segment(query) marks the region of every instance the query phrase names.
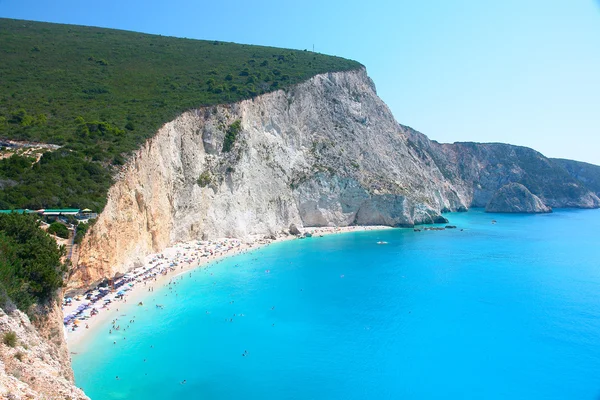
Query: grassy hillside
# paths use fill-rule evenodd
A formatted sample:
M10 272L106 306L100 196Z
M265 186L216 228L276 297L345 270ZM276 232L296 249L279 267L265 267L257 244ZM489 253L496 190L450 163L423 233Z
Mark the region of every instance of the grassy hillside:
M88 207L97 210L103 207L107 190L110 185L110 166L122 164L127 153L135 149L163 124L185 110L205 105L234 102L293 85L320 73L356 69L362 65L353 61L311 52L210 41L192 40L89 27L0 19L0 138L59 144L63 148L55 153L46 153L34 169L30 168L35 159L0 160L0 208L21 207Z

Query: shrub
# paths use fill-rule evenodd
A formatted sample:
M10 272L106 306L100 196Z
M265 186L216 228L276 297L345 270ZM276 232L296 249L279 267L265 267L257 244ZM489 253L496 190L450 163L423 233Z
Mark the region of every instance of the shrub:
M241 121L236 119L228 128L225 137L222 152L229 152L236 140L238 134L241 130Z
M120 154L118 154L113 157L113 162L112 160L113 165L119 166L124 165L126 161L124 157Z
M75 244L81 244L82 241L90 226L90 224L88 223L80 223L77 225L77 229L74 241Z
M212 177L209 171L204 171L200 176L197 181L197 182L200 187L204 187L208 185L212 182Z
M20 351L19 351L13 356L20 361L23 361L24 353Z
M10 122L17 124L23 127L27 127L32 125L35 121L34 117L30 115L28 115L25 109L21 108L13 112Z
M68 239L69 237L69 231L66 226L58 222L53 222L48 229L48 233L55 235L64 239Z
M13 331L9 331L4 333L3 338L3 343L7 346L11 347L15 347L17 343L17 336L15 332Z
M42 304L50 300L63 284L63 275L66 271L66 266L60 261L66 252L64 246L58 247L55 240L39 228L39 222L37 216L12 213L13 214L0 214L0 294L4 293L21 311L28 312L34 303Z

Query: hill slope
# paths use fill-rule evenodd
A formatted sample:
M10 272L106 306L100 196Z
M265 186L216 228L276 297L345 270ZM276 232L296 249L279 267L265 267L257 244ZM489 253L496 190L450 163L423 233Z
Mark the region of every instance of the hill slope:
M42 156L42 171L29 172L33 159L14 162L0 161L0 208L21 207L35 208L61 206L87 207L102 209L110 182L109 165L122 165L124 155L137 148L163 125L184 111L201 106L230 103L278 89L286 89L319 73L357 69L362 66L357 62L311 52L210 41L192 40L99 28L4 19L0 19L0 50L2 57L0 68L0 138L59 144L64 146L56 157Z
M600 199L562 168L532 149L502 144L478 144L472 143L440 144L409 128L398 124L385 104L377 95L373 84L365 70L320 74L286 92L278 91L233 104L189 111L167 124L134 155L120 180L110 189L107 206L82 243L78 268L70 280L71 287L83 287L142 263L145 256L178 242L226 237L244 238L256 235L278 236L292 226L327 226L372 225L406 226L445 221L441 213L486 205L497 190L511 182L520 183L547 205L558 207L599 207ZM226 147L228 137L234 130L236 138Z
M600 166L582 162L564 159L552 159L553 162L561 166L574 178L580 181L597 195L600 196Z
M483 143L461 142L450 144L442 144L428 139L425 135L406 126L402 126L402 131L407 135L410 147L418 151L420 158L437 167L447 180L460 192L466 193L467 207L485 207L498 189L509 183L520 183L541 199L545 205L552 207L597 208L600 204L600 200L585 183L572 177L566 169L559 163L530 148L499 143Z

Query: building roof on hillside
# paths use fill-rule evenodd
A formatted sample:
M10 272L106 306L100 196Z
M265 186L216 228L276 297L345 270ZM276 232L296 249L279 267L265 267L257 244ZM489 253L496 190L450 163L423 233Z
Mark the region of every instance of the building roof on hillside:
M32 213L36 212L36 211L25 209L15 209L13 210L0 210L0 214L4 214L17 213L21 214L26 213Z
M68 214L78 214L80 210L78 209L45 209L41 210L38 210L44 215L49 215Z

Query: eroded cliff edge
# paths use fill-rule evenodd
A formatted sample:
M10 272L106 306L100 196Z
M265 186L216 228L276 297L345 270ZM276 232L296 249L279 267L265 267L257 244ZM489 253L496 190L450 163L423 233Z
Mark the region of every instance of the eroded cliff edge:
M431 221L440 216L441 209L452 209L469 204L469 200L447 183L437 169L427 166L407 144L407 140L388 108L377 96L375 89L365 70L318 75L286 92L279 91L231 105L204 108L187 112L165 126L134 155L120 179L109 191L107 206L81 247L80 267L71 280L75 285L84 284L129 268L143 255L160 250L174 242L193 239L275 233L292 224L314 226L361 224L409 225ZM221 152L226 131L237 120L241 121L241 130L231 151ZM200 186L198 180L201 175L207 177Z
M421 134L398 124L388 108L377 95L373 83L363 69L353 71L318 75L288 91L278 91L230 105L207 107L187 112L165 125L129 161L117 182L109 191L107 206L81 246L79 267L71 278L70 287L80 287L129 269L149 253L160 251L172 243L202 238L241 237L257 234L275 234L293 223L302 226L335 226L378 224L394 226L407 226L439 220L443 211L465 210L473 205L484 206L498 188L512 181L545 174L545 168L532 174L526 165L521 166L518 152L491 145L483 148L467 144L443 145L431 141ZM566 206L597 207L600 203L598 197L564 173L572 190L569 194L551 192L553 182L546 182L541 189L528 187L530 191L554 207ZM226 132L236 125L239 120L242 127L230 152L222 151ZM534 151L533 160L544 165L547 159Z
M35 324L22 312L13 307L9 307L5 310L0 308L0 336L4 340L0 345L0 399L58 399L84 400L88 398L83 391L75 386L70 355L64 338L62 313L58 304L51 304L38 314ZM6 340L8 334L14 335L14 341Z

